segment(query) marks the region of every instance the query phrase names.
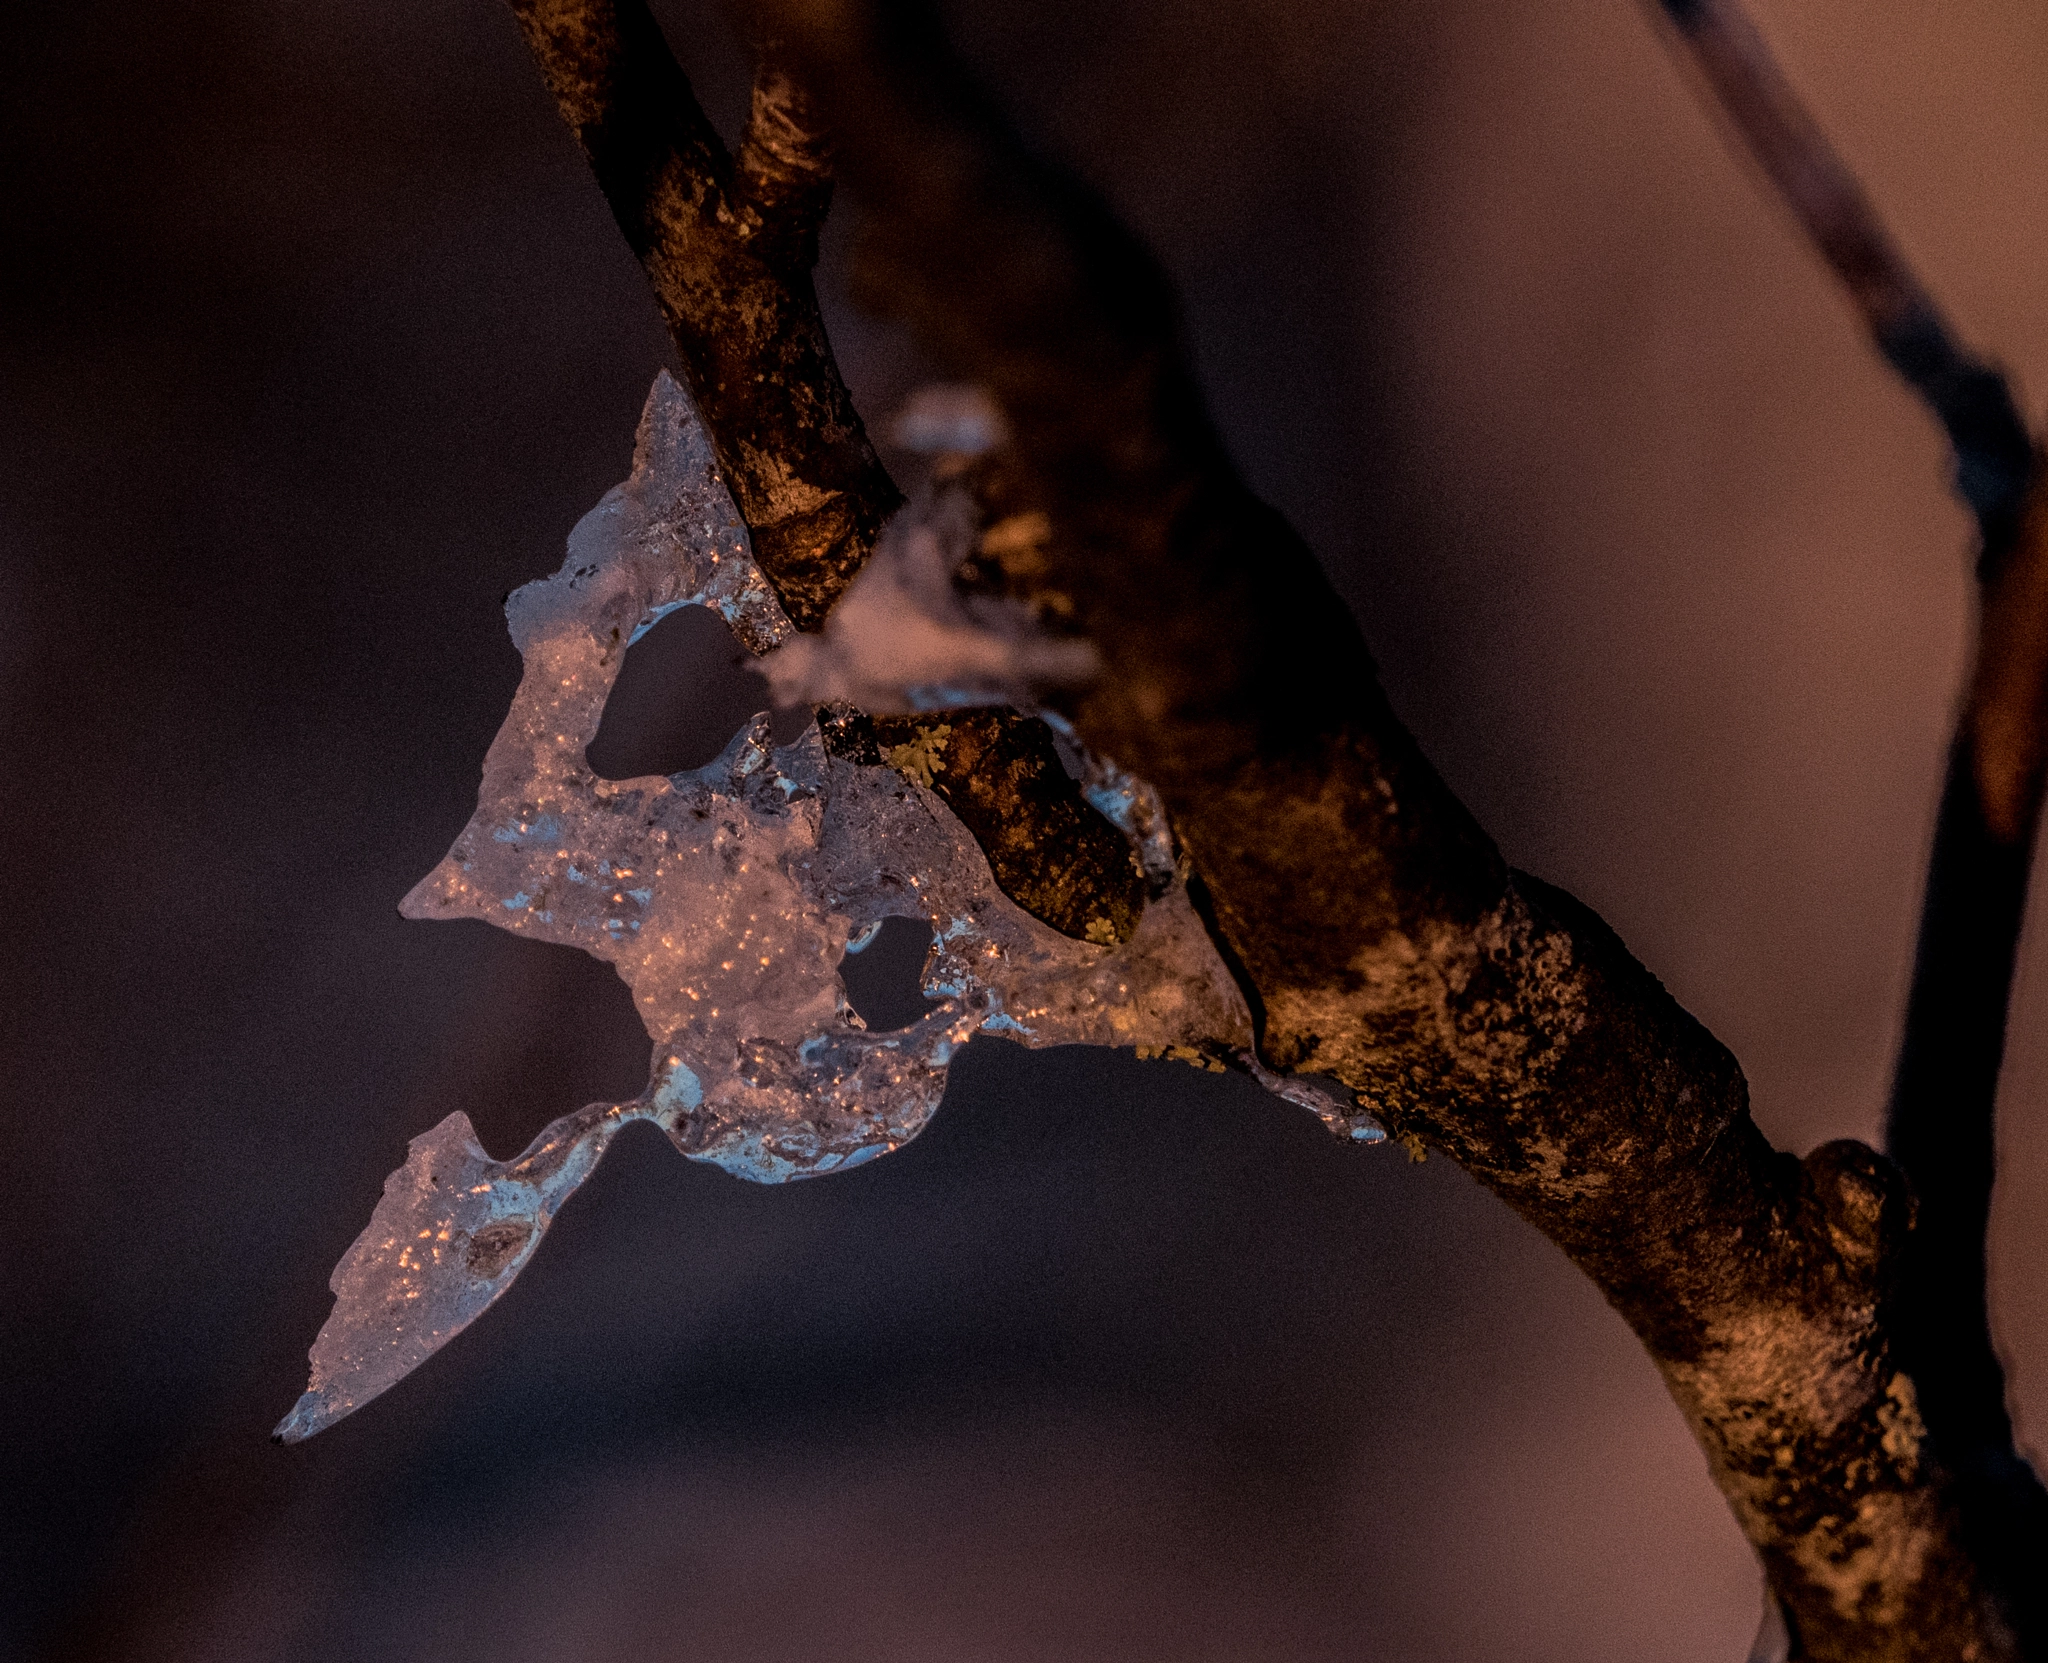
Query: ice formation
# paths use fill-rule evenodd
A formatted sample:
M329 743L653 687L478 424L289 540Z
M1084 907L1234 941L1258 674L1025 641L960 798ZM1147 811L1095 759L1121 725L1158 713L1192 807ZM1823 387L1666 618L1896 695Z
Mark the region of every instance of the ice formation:
M1249 1012L1173 871L1162 813L1149 787L1074 747L1091 799L1132 838L1134 855L1164 883L1122 946L1070 940L1022 911L995 886L979 846L934 794L900 771L829 756L816 726L780 748L759 716L708 767L668 777L600 780L584 760L629 645L671 609L710 605L758 652L793 633L759 571L688 397L664 372L648 396L631 475L576 526L559 572L514 592L505 609L525 670L508 715L486 757L478 808L446 857L402 902L408 918L478 917L518 933L578 947L616 966L655 1044L648 1088L632 1102L591 1105L554 1123L516 1160L492 1161L459 1111L414 1139L364 1231L332 1275L336 1306L312 1347L310 1387L276 1432L286 1442L309 1437L392 1385L504 1293L621 1124L650 1119L686 1154L765 1183L830 1172L897 1148L919 1132L939 1103L950 1058L977 1032L1036 1046L1087 1042L1211 1063L1227 1055L1350 1137L1378 1136L1370 1117L1307 1084L1271 1077L1251 1057ZM910 1028L875 1034L848 1005L837 968L849 946L890 916L923 920L932 929L923 989L935 1002ZM937 685L909 660L906 685Z
M760 664L783 705L846 702L875 714L905 714L994 705L1033 710L1048 692L1088 682L1100 669L1099 655L1089 640L1049 635L1023 603L995 596L961 594L951 580L976 541L975 504L966 489L922 493L886 526L871 557L828 614L822 634L790 636Z

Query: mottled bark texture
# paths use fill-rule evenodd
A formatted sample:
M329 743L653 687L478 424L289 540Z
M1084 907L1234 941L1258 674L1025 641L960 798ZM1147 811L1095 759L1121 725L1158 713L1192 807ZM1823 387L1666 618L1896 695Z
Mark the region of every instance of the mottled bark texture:
M756 79L750 121L735 160L704 114L644 0L513 0L512 11L567 124L575 131L616 219L648 275L760 564L798 628L816 629L901 498L875 454L832 358L811 278L817 235L832 190L828 157L795 82L769 65Z
M812 285L818 233L832 196L830 145L804 93L770 48L762 50L738 155L728 155L643 0L511 0L523 37L650 282L761 567L794 625L813 631L870 554L877 534L903 498L875 453L835 362ZM955 808L981 841L999 887L1035 917L1078 939L1104 927L1127 940L1145 899L1122 839L1059 766L1049 730L1035 718L1000 709L976 713L956 745L932 751L924 778Z
M839 706L823 722L827 744L834 754L869 763L889 762L932 788L974 836L1002 888L1035 916L1073 937L1107 943L1127 941L1134 931L1146 900L1146 882L1126 838L1079 795L1065 770L1046 724L1001 708L957 711L928 717L873 717Z
M1101 647L1108 670L1070 712L1084 739L1156 784L1212 897L1216 922L1262 998L1261 1050L1273 1065L1337 1076L1398 1130L1435 1144L1496 1191L1592 1276L1655 1357L1764 1566L1803 1656L1864 1659L2018 1657L1997 1591L1963 1533L1954 1478L1934 1458L1886 1319L1912 1207L1897 1168L1859 1144L1830 1144L1802 1163L1772 1149L1750 1120L1740 1069L1592 913L1558 890L1508 868L1387 707L1358 630L1296 535L1240 482L1200 404L1162 273L1095 198L1024 153L975 94L921 11L838 0L756 0L755 15L787 42L834 123L844 174L866 211L866 292L907 320L946 369L989 386L1012 423L1021 478L1054 528L1034 582Z

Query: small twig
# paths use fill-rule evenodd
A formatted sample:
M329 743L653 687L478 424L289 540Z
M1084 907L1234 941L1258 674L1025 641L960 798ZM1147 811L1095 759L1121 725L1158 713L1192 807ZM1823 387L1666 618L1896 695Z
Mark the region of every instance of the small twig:
M1965 353L1886 229L1870 200L1780 71L1764 39L1733 0L1660 0L1727 119L1843 285L1881 351L1941 419L1956 453L1956 486L1983 526L1983 570L1993 571L2013 548L2034 469L2033 447L2002 374Z
M827 154L794 82L765 59L737 167L704 114L644 0L510 0L526 42L583 149L622 231L646 270L761 566L797 627L813 630L865 559L882 524L903 499L872 448L831 353L812 282L818 232L832 192Z
M1780 72L1761 36L1732 0L1663 0L1720 107L1848 292L1884 356L1931 407L1954 446L1956 488L1980 524L1980 625L1975 670L1949 759L1928 873L1913 981L1886 1122L1886 1146L1912 1182L1918 1209L1898 1295L1898 1340L1934 1443L1957 1476L1971 1546L2001 1587L2028 1653L2048 1653L2048 1493L2016 1450L1988 1310L1985 1245L1995 1176L1995 1110L2011 986L2048 756L2048 495L2039 461L2003 375L1964 352L1858 184Z
M728 155L643 0L510 0L524 38L656 293L692 393L751 538L753 555L797 628L814 631L864 563L902 495L874 452L825 334L811 274L833 188L830 139L802 85L771 43L759 50L750 113L736 157ZM971 729L983 742L934 759L931 782L978 836L1000 888L1035 917L1079 939L1106 919L1119 939L1128 936L1144 897L1125 842L1057 763L1050 730L1013 710L977 711Z
M2048 470L2037 461L2034 482L2020 513L2012 542L1983 566L1977 654L1963 724L1974 782L1988 828L2002 845L2027 850L2034 841L2048 775ZM1995 548L1987 526L1985 549Z
M2010 987L2031 865L2031 844L1998 837L1985 820L1966 735L1951 752L1929 868L1909 1001L1886 1120L1886 1147L1911 1180L1918 1207L1902 1269L1894 1323L1901 1358L1914 1377L1930 1437L1958 1479L1964 1524L1973 1553L1995 1577L2030 1658L2048 1655L2048 1605L2041 1568L2048 1563L2048 1493L2014 1446L2003 1368L1989 1323L1986 1242L1996 1170L1995 1107L2005 1041Z
M920 781L933 789L977 840L1001 888L1036 917L1073 938L1106 942L1129 940L1146 902L1146 884L1123 834L1090 807L1060 763L1049 727L1002 708L982 708L926 718L835 713L825 727L828 749L845 758L876 763L944 724L945 744L916 751Z

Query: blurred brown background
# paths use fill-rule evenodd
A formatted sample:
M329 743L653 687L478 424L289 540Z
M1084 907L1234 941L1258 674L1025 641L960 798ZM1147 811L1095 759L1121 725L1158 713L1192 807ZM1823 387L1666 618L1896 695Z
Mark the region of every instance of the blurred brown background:
M390 1396L298 1451L268 1445L329 1302L324 1281L412 1136L459 1106L501 1156L560 1111L639 1087L646 1053L621 983L596 963L484 930L401 924L392 907L459 829L517 669L497 600L556 564L567 528L625 470L637 407L666 350L650 299L497 0L88 0L9 12L0 183L0 672L10 845L0 1247L0 1655L172 1660L888 1660L899 1663L1739 1658L1758 1612L1754 1568L1647 1361L1563 1258L1445 1163L1344 1147L1247 1085L1105 1054L974 1046L926 1137L857 1174L779 1190L745 1187L638 1134L618 1146L504 1306ZM1744 1060L1766 1130L1795 1148L1874 1129L1905 979L1919 869L1966 635L1968 533L1933 428L1867 352L1825 280L1725 145L1635 0L955 1L959 37L1024 129L1097 181L1176 272L1209 395L1250 474L1306 531L1365 620L1398 706L1513 859L1585 895ZM2048 22L2036 0L1754 0L1760 18L1964 331L2048 401ZM2026 1437L2048 1445L2048 958L2024 947L1995 1238L1995 1299ZM846 368L872 418L920 375L904 341L844 305L842 211L823 279ZM663 13L721 121L741 109L743 64L708 6Z

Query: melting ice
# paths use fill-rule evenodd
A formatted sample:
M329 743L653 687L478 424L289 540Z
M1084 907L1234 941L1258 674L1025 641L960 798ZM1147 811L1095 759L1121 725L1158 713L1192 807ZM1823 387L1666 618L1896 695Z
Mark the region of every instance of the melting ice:
M445 858L402 902L407 918L482 918L506 930L583 949L619 970L654 1044L648 1087L632 1102L592 1104L555 1122L516 1160L491 1161L460 1111L415 1138L368 1223L331 1278L337 1304L312 1347L310 1385L276 1435L303 1440L385 1390L460 1331L507 1289L621 1124L650 1119L687 1155L763 1183L832 1172L892 1150L915 1136L938 1106L950 1059L977 1032L1037 1046L1086 1042L1196 1057L1234 1053L1266 1083L1354 1138L1378 1135L1369 1117L1301 1083L1269 1076L1251 1056L1249 1012L1176 877L1149 903L1131 940L1119 946L1071 940L1026 914L998 890L977 844L934 794L900 772L828 756L816 727L782 748L759 716L706 768L669 777L603 781L584 760L629 645L669 611L692 603L716 608L747 646L765 653L793 633L757 566L688 396L663 372L644 407L632 474L574 528L561 570L514 593L505 611L525 672L486 760L477 810ZM921 920L932 932L923 978L929 1012L907 1029L872 1034L848 1004L837 969L851 938L892 916ZM1134 857L1165 878L1163 819L1150 789L1107 764L1083 757L1091 798L1133 837Z

